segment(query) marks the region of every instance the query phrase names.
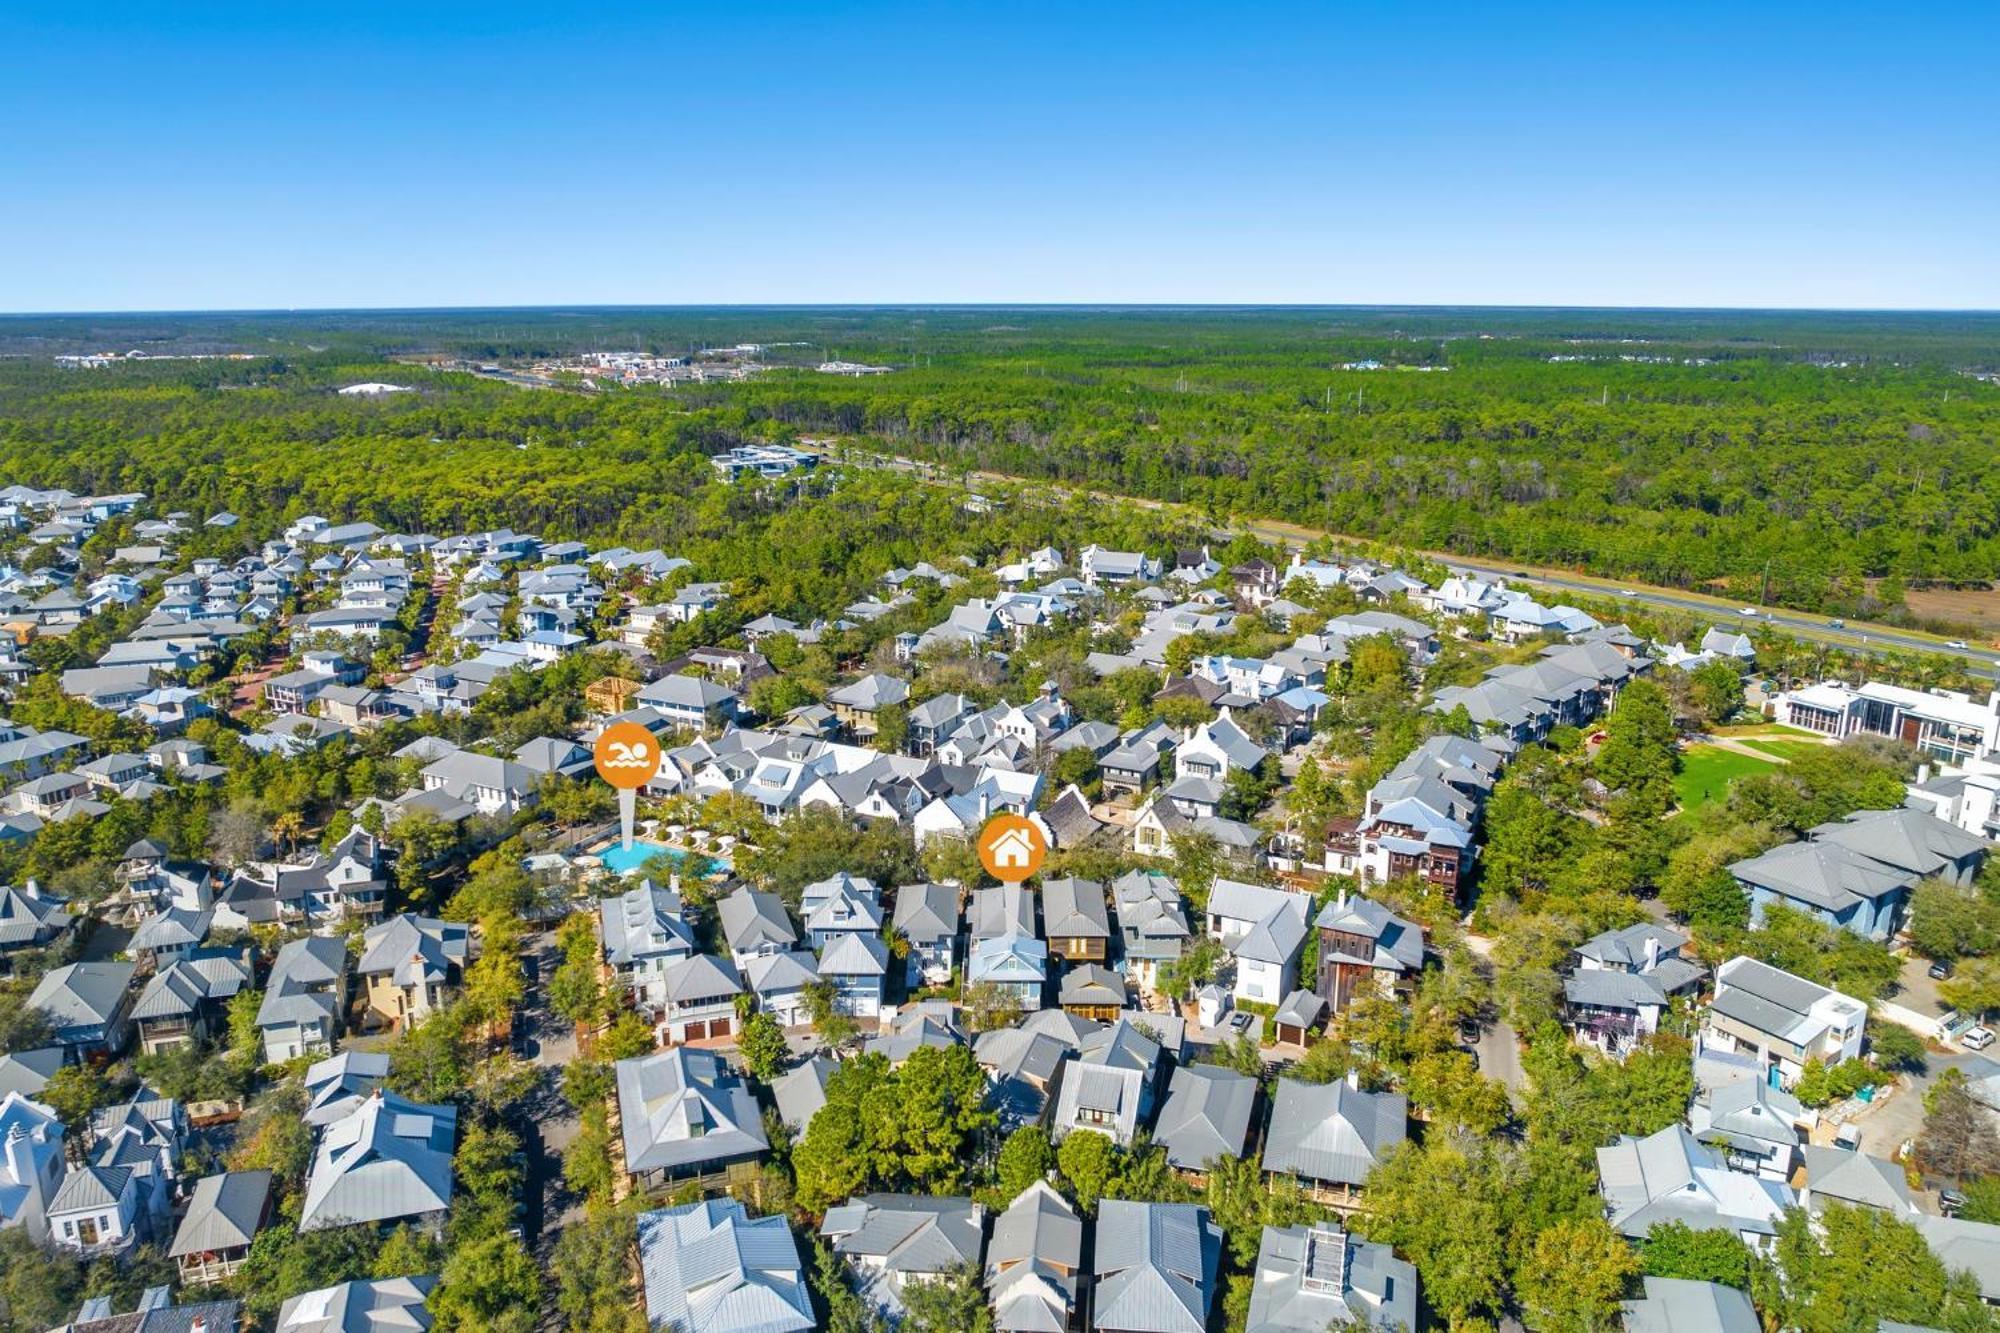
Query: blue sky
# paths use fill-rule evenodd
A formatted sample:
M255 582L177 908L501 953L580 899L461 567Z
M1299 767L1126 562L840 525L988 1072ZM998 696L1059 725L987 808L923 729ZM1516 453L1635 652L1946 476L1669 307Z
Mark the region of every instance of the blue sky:
M607 303L1081 301L2000 307L2000 11L1993 6L1707 5L675 5L521 6L49 5L9 15L0 64L0 311Z

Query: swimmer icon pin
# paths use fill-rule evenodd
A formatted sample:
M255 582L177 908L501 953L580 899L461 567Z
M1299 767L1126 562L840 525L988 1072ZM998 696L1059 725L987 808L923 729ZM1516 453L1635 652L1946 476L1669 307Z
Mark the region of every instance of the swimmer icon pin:
M662 752L657 739L644 727L634 722L614 722L600 734L593 747L594 766L601 779L617 790L623 848L629 852L633 843L637 793L657 772Z

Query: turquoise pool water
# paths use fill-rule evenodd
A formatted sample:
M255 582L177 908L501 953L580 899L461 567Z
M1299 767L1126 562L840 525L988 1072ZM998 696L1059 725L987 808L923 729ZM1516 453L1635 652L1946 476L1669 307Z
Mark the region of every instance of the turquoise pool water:
M599 854L604 866L619 875L636 873L649 861L658 856L663 856L676 863L680 874L705 877L716 867L706 858L693 857L688 853L659 843L635 838L628 851L619 840Z

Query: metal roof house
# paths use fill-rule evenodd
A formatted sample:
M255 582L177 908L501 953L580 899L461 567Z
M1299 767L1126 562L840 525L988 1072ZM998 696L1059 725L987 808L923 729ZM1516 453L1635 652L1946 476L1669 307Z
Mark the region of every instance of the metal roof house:
M453 1191L452 1155L456 1144L457 1110L450 1106L420 1104L379 1088L352 1113L324 1128L307 1182L299 1226L302 1231L441 1215L449 1206Z
M1296 1175L1316 1193L1345 1203L1355 1199L1369 1172L1407 1136L1408 1102L1401 1092L1368 1093L1360 1091L1350 1074L1350 1081L1316 1085L1281 1078L1274 1103L1263 1161L1266 1172Z
M256 1235L268 1219L271 1201L272 1172L266 1169L214 1174L197 1181L186 1212L167 1250L178 1266L182 1281L188 1284L217 1282L232 1275L242 1266Z
M330 1052L332 1041L340 1032L345 1003L347 953L343 940L314 935L290 941L281 947L272 965L257 1018L267 1063L280 1063L303 1054Z
M997 1219L987 1249L985 1274L989 1300L994 1309L996 1333L1061 1333L1069 1328L1077 1298L1076 1279L1081 1266L1083 1226L1074 1208L1044 1180L1037 1180L1021 1193Z
M275 1333L421 1333L431 1328L434 1319L426 1307L428 1295L437 1281L433 1276L420 1276L372 1281L352 1281L302 1294L285 1301L279 1311Z
M1414 1265L1397 1258L1390 1246L1361 1240L1331 1222L1285 1228L1263 1227L1244 1333L1319 1333L1352 1325L1385 1329L1418 1327L1418 1280Z
M1829 1067L1859 1055L1867 1012L1862 1002L1745 956L1725 961L1717 971L1715 995L1704 1017L1703 1043L1725 1050L1754 1053L1766 1068L1776 1067L1787 1087L1800 1076L1807 1059L1818 1058Z
M911 986L948 983L955 962L961 912L960 892L957 886L933 883L904 885L897 889L892 924L910 945L907 963Z
M891 1318L902 1313L901 1292L911 1280L929 1280L960 1265L980 1263L984 1242L984 1208L966 1198L875 1194L855 1197L826 1211L820 1232L860 1278L862 1298Z
M638 1244L649 1327L669 1333L801 1333L814 1327L813 1309L796 1241L783 1216L751 1218L742 1204L732 1199L711 1199L684 1206L645 1212L637 1218Z
M1165 1149L1169 1163L1186 1172L1201 1173L1216 1159L1242 1156L1247 1143L1258 1092L1258 1080L1219 1065L1189 1065L1176 1068L1169 1079L1166 1096L1155 1125L1154 1140Z
M1696 1329L1704 1333L1761 1333L1762 1325L1746 1291L1712 1282L1646 1276L1643 1280L1644 1298L1622 1302L1625 1333L1687 1333Z
M1902 1166L1848 1148L1807 1146L1803 1149L1805 1184L1801 1200L1810 1211L1818 1211L1831 1201L1874 1208L1909 1219L1919 1213Z
M769 1150L760 1112L749 1089L720 1056L708 1051L677 1047L653 1055L618 1061L614 1066L627 1170L645 1188L664 1181L713 1173L735 1162L753 1160Z
M309 1067L303 1080L308 1102L305 1123L318 1127L343 1119L357 1109L389 1074L390 1058L385 1052L363 1052L350 1050L318 1061Z
M1217 1293L1223 1233L1204 1206L1104 1199L1099 1208L1091 1327L1103 1333L1204 1333Z
M136 969L135 964L114 962L77 962L46 972L31 994L27 1004L47 1016L56 1043L80 1053L116 1053L124 1048L130 1031L131 981Z
M1687 1129L1676 1124L1647 1137L1624 1136L1616 1143L1596 1150L1601 1186L1611 1226L1630 1239L1643 1239L1659 1222L1678 1221L1695 1230L1727 1230L1755 1246L1774 1232L1776 1221L1794 1201L1790 1190L1781 1183L1729 1169L1715 1151L1697 1140Z

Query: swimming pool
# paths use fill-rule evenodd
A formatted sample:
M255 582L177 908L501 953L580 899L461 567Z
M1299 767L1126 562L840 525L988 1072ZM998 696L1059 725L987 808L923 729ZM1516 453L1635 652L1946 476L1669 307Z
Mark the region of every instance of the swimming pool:
M705 858L693 857L687 852L658 843L635 838L628 851L618 839L599 853L603 865L618 875L636 874L654 857L663 856L674 862L681 875L706 876L717 867Z

